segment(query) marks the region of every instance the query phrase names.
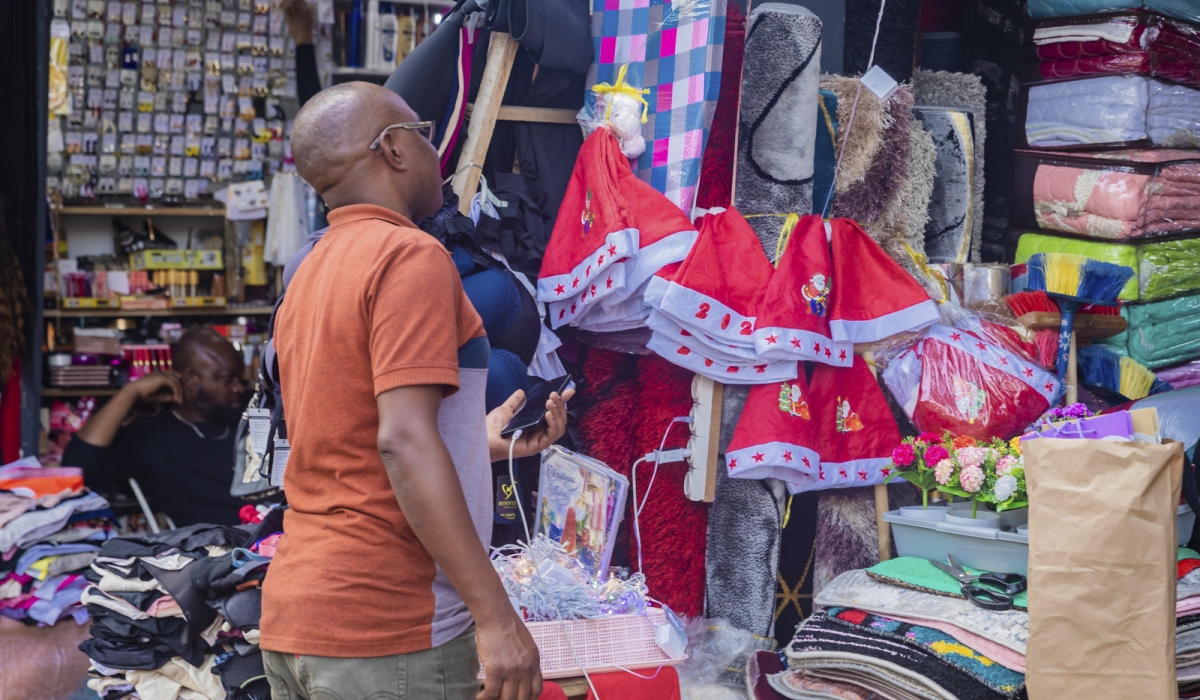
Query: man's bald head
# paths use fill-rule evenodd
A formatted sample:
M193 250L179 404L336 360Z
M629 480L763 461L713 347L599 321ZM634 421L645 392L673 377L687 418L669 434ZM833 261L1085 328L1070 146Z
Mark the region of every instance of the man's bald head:
M331 87L320 92L305 104L294 120L290 138L293 155L299 174L313 186L331 208L358 203L371 203L391 208L415 220L431 215L440 207L440 175L437 152L417 131L395 128L386 134L375 151L368 147L388 125L418 122L420 117L395 93L372 83L352 82Z
M237 419L244 407L245 387L243 381L244 363L241 353L227 340L209 327L198 327L186 331L172 347L172 364L183 385L183 403L210 423L228 423Z

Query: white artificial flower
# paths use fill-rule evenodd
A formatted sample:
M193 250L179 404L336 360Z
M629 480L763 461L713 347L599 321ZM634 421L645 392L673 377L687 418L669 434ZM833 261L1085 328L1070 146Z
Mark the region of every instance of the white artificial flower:
M1017 487L1017 481L1015 477L1010 474L1004 474L998 478L995 483L993 491L997 502L1003 503L1012 497Z

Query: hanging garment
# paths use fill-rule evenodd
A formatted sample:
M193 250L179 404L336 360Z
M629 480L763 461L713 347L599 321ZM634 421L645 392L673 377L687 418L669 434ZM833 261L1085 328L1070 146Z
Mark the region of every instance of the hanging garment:
M307 213L305 191L307 185L297 173L281 172L273 176L268 198L269 214L267 223L263 254L264 261L276 266L284 266L292 256L306 244L310 229Z
M811 393L802 371L797 378L779 383L763 384L751 387L726 454L726 464L731 477L750 479L773 477L786 481L796 481L798 477L811 477L817 473L821 458L814 448L818 443L819 416L814 416L809 403Z

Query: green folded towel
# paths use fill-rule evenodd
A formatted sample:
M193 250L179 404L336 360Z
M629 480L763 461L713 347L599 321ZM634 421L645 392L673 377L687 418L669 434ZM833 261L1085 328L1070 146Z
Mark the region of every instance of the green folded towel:
M866 569L867 574L878 581L934 594L965 599L961 592L961 584L952 576L939 569L926 559L911 557L899 557L894 559L888 560ZM1027 593L1023 591L1014 597L1014 607L1024 611L1027 607ZM983 571L967 568L968 573L983 573Z

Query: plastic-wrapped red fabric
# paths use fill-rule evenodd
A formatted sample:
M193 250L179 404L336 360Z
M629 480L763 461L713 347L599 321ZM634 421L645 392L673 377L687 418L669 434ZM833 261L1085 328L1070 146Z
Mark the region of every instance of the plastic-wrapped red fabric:
M1084 18L1040 23L1032 37L1040 64L1038 68L1041 79L1048 80L1106 74L1140 73L1187 85L1200 86L1200 29L1192 25L1163 17L1152 13L1138 12L1106 17Z
M884 381L919 429L940 434L945 431L978 439L1011 438L1022 431L1057 401L1063 387L1058 380L1027 357L1012 350L981 332L935 324L915 346L890 361L884 373Z

